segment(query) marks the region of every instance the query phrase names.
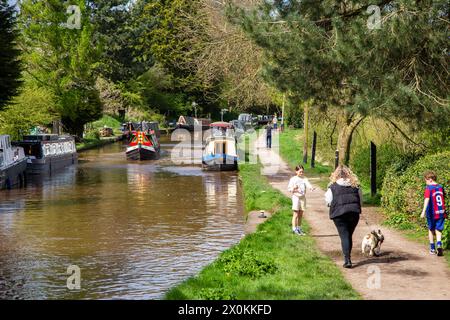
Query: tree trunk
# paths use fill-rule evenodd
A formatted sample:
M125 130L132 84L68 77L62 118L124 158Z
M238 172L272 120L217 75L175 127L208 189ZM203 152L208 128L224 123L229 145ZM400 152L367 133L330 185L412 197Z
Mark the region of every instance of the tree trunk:
M305 103L304 106L304 134L303 153L303 163L306 164L307 164L308 156L308 147L309 125L309 107L308 103Z
M339 164L348 165L350 158L351 144L354 131L360 123L364 120L365 116L359 115L350 115L346 112L344 119L344 124L339 134L338 141L337 146L338 144L339 158Z

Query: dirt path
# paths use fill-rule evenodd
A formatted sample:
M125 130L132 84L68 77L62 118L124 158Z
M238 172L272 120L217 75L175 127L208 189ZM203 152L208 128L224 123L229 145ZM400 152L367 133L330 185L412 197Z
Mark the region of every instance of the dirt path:
M315 238L319 248L322 252L333 259L351 285L366 299L377 300L385 299L389 300L414 299L426 300L431 299L450 299L450 271L444 258L430 255L427 247L404 238L400 233L379 224L381 220L375 210L364 208L360 222L353 236L354 246L352 253L352 261L355 266L351 269L342 268L343 261L339 236L333 223L328 216L328 208L325 204L324 197L325 192L318 188L314 192L307 192L307 207L305 218L312 230L309 235ZM289 196L287 189L289 178L293 176L293 172L278 154L278 147L275 143L272 150L266 149L263 137L261 137L254 146L263 166L262 174L267 176L272 186ZM372 258L362 256L360 247L362 238L373 229L381 229L385 236L381 256ZM290 232L290 227L286 226L286 232ZM314 179L310 182L314 184Z

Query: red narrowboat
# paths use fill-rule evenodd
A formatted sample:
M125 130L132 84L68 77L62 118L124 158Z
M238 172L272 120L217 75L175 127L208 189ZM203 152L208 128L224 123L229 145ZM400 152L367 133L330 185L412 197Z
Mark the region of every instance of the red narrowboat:
M159 159L160 155L160 144L158 140L156 132L154 130L150 130L146 132L140 131L135 131L131 132L130 142L129 143L126 152L127 159L134 160L152 160Z

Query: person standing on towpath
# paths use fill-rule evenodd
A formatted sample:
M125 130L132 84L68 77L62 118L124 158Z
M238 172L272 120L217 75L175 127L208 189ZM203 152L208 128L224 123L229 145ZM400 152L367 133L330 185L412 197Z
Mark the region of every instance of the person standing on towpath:
M306 177L304 177L304 167L300 165L295 168L296 176L292 177L289 182L288 186L288 190L292 195L292 208L293 212L292 225L292 232L295 234L304 236L305 234L301 227L303 215L306 209L306 191L308 187L312 192L316 189L311 185Z

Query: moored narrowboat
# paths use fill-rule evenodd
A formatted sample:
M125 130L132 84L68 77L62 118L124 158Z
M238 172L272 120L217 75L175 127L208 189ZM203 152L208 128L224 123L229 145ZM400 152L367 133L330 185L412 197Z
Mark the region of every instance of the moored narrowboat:
M38 134L36 135L25 135L22 141L13 142L14 145L22 147L27 158L27 174L46 174L55 172L66 167L78 163L78 157L74 137L54 134Z
M10 189L14 187L20 187L24 186L26 179L26 174L27 160L25 156L23 148L19 147L13 147L11 144L9 135L0 135L0 189Z
M191 132L195 131L196 130L203 130L201 131L207 130L210 128L211 120L206 118L199 118L184 116L180 116L176 124L176 128L174 129L185 129Z

